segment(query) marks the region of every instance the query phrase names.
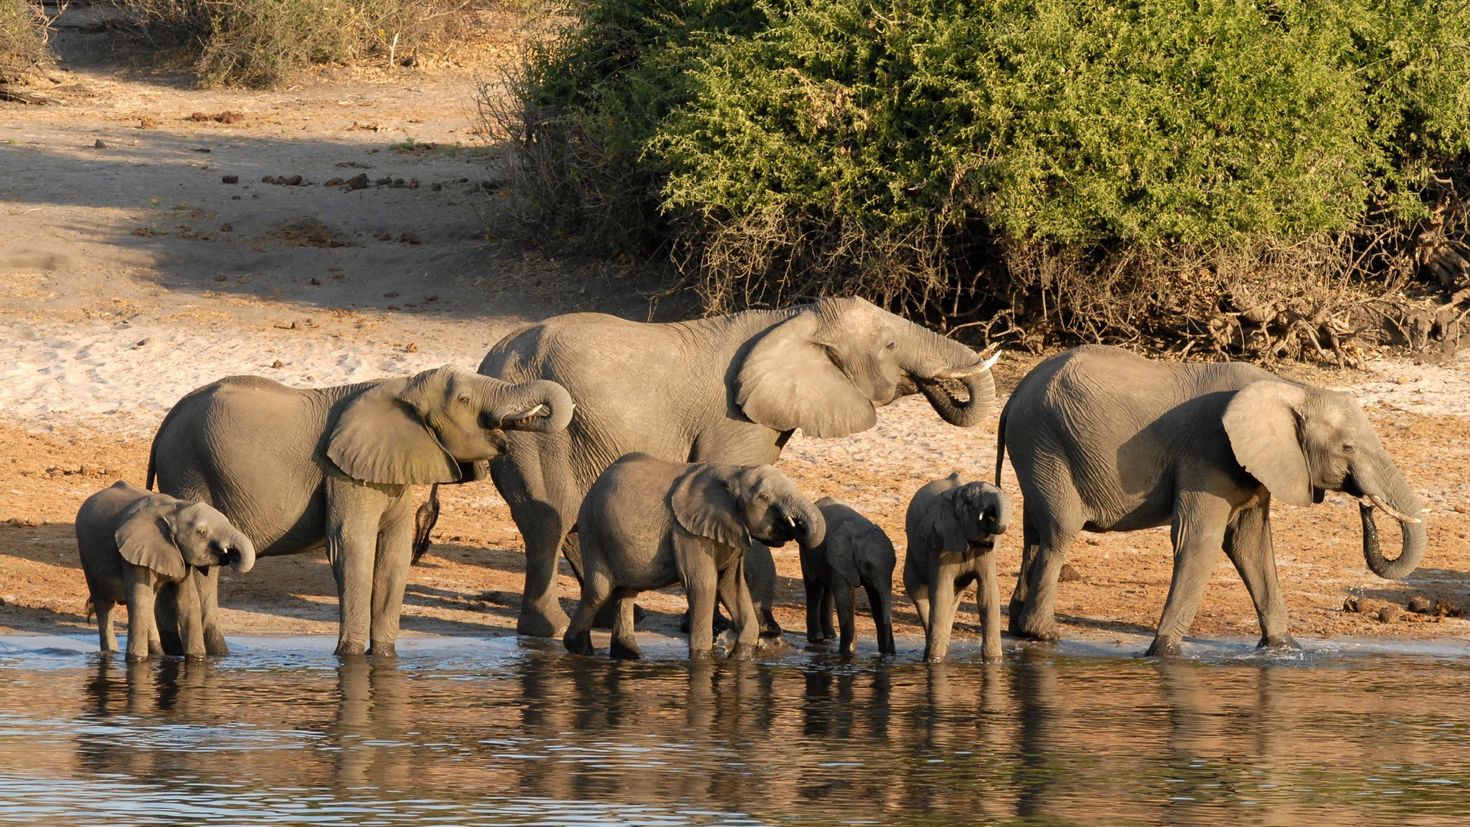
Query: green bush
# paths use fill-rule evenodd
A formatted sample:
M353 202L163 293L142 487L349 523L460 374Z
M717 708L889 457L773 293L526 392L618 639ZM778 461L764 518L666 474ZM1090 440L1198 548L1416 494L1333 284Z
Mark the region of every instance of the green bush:
M617 229L619 242L644 237L673 242L711 308L830 292L861 292L894 303L947 303L945 309L1006 309L1010 321L1089 338L1128 337L1193 325L1200 336L1225 313L1236 319L1363 276L1398 278L1415 223L1443 192L1434 174L1470 159L1470 7L1461 0L1131 0L758 0L740 3L609 0L575 8L574 25L531 58L522 100L528 123L543 124L530 164L549 158L567 167L549 179L567 184L543 199L573 207L580 227ZM1206 315L1166 321L1155 317L1177 312ZM1245 347L1247 335L1237 330L1230 347Z
M453 36L467 27L469 0L119 0L119 4L134 11L146 28L175 35L196 46L200 52L197 70L205 85L274 86L286 81L294 72L311 65L341 63L373 57L395 59Z
M46 58L46 20L39 3L31 0L0 0L0 83L21 79Z

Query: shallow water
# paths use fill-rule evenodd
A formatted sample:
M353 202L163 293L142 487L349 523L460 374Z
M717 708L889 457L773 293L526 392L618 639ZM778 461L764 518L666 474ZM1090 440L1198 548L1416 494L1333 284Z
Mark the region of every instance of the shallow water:
M754 663L687 664L676 640L644 647L652 659L634 664L567 656L552 644L524 647L512 639L405 639L396 662L337 661L326 638L241 638L230 657L197 664L168 659L133 666L89 652L87 638L14 637L0 640L0 821L41 823L420 824L490 823L539 824L973 823L977 821L1158 823L1459 822L1470 797L1470 662L1461 643L1404 647L1320 643L1289 659L1258 656L1242 643L1194 647L1195 658L1168 663L1133 656L1147 641L1014 649L1000 665L983 665L963 646L951 664L839 660L796 650Z

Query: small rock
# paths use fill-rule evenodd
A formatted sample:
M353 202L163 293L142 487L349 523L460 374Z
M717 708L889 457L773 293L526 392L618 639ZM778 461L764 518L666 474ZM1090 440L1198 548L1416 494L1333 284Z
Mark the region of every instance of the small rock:
M222 183L227 184L238 184L239 180L238 175L232 175L226 175L222 176Z
M404 244L417 245L422 244L421 240L415 233L409 232L404 232L400 234L399 241Z
M309 284L315 286L319 286L324 283L317 277L313 277L309 279Z
M275 184L277 179L274 176L268 175L261 177L261 183Z
M139 126L140 129L152 129L157 127L158 123L154 118L147 116L140 117Z
M1059 582L1081 582L1083 578L1079 571L1070 564L1064 563L1060 571L1058 578Z
M1407 605L1408 611L1423 615L1432 614L1433 607L1430 601L1425 597L1421 595L1416 595L1408 600Z
M1392 604L1381 606L1376 616L1379 621L1385 623L1391 623L1399 621L1404 613L1402 609Z
M375 238L380 241L392 241L392 236L391 232L384 231L377 234Z
M344 179L338 177L334 177L323 183L323 186L331 187L334 186L340 186L345 183Z
M233 232L233 228L230 223L226 222L221 224L218 231L226 233Z
M374 183L377 185L382 186L390 185L392 182L391 176L387 176L376 179Z
M1463 503L1458 503L1453 506L1453 510L1458 513L1470 513L1470 505Z
M289 176L285 176L277 178L276 183L285 186L300 186L303 182L303 177L297 173Z
M151 343L151 338L143 338L135 343L134 348L140 348L146 346Z
M1394 383L1400 385L1404 385L1413 381L1412 378L1406 375L1398 375L1393 380Z
M94 148L99 149L106 149L108 145L103 141L101 139L97 139L94 144Z
M360 173L346 181L345 185L348 190L358 190L366 188L369 183L368 176L364 173Z
M431 191L437 192L442 190L442 184L435 182L430 185Z
M402 188L406 187L406 181L401 178L396 178L392 181L391 186L395 188Z
M285 367L285 363L280 360L275 360L271 366L274 369L279 369Z
M83 463L79 469L79 473L84 476L100 476L106 471L102 466L90 463Z
M419 346L415 343L410 343L404 347L404 351L408 353L415 353L419 351Z

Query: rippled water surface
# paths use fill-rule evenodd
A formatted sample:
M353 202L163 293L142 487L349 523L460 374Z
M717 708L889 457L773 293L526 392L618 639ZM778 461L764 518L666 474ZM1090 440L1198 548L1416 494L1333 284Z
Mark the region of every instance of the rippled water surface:
M1291 824L1331 818L1333 823L1457 822L1470 803L1470 661L1455 644L1409 652L1326 643L1288 660L1257 657L1245 647L1220 646L1195 659L1169 663L1132 657L1131 650L1078 644L1015 650L1002 665L983 665L965 656L943 665L868 659L847 663L797 650L756 663L685 664L677 644L647 649L654 659L634 664L565 656L558 646L521 647L514 639L421 639L405 641L397 662L337 661L327 639L251 638L234 643L235 655L210 662L157 661L133 666L90 653L84 639L18 637L0 641L0 821L41 823L648 824L1079 822Z

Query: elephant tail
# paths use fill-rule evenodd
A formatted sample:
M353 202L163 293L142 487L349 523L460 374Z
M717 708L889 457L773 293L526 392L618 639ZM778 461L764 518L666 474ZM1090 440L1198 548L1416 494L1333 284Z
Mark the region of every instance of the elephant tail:
M1009 405L1007 404L999 416L997 431L996 465L994 482L997 488L1000 488L1005 452L1005 432L1006 422Z
M415 529L412 550L411 565L417 565L422 557L427 553L431 546L431 532L437 522L440 511L440 505L438 495L439 484L435 483L431 487L428 500L418 508L415 517Z

